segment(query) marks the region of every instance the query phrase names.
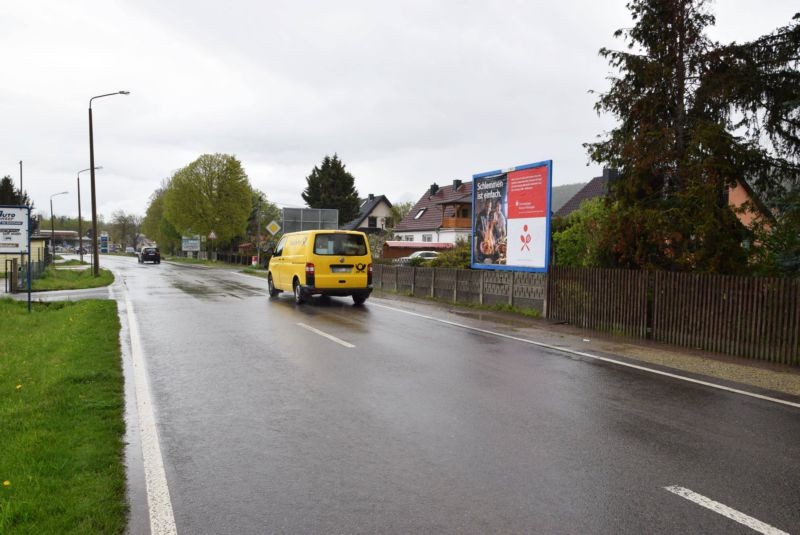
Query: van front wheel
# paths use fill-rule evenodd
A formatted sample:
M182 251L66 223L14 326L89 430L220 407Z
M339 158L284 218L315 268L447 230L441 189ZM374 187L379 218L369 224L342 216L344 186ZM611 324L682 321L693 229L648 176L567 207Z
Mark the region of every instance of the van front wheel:
M293 283L294 297L296 304L303 304L306 300L305 296L302 291L299 281L296 278Z

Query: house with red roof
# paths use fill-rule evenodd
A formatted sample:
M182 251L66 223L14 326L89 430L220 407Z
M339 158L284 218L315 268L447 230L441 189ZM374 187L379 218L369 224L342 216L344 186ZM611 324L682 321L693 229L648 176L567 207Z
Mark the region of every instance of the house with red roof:
M416 250L436 250L452 248L459 239L469 239L472 231L472 182L465 182L455 179L452 184L440 187L435 182L422 196L403 219L394 229L394 240L388 242L384 249L386 259L403 256Z

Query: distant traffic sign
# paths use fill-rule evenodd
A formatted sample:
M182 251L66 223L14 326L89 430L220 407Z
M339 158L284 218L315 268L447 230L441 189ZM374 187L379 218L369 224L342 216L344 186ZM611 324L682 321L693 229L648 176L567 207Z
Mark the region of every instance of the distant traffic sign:
M273 235L277 234L280 230L281 228L279 224L275 221L273 219L266 227L267 231L268 231Z

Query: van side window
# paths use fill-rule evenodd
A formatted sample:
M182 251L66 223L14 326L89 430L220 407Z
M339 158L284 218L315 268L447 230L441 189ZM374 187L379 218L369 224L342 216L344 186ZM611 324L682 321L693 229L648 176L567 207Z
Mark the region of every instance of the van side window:
M283 237L279 242L273 254L273 256L281 256L286 241L286 237Z
M363 256L367 254L366 244L363 236L355 234L332 233L326 234L319 234L315 237L314 248L314 253L319 255Z

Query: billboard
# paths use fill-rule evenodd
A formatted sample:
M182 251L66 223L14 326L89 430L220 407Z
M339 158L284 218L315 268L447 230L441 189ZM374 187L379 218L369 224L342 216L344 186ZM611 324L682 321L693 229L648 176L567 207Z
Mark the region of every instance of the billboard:
M473 210L471 268L485 269L546 272L549 261L552 160L546 161L473 175Z
M29 208L26 206L0 206L0 254L12 253L16 254L29 253Z
M200 235L195 235L193 236L182 236L181 243L182 244L181 249L184 252L196 252L200 251Z

